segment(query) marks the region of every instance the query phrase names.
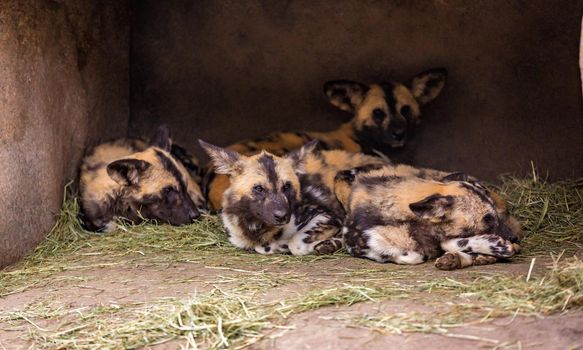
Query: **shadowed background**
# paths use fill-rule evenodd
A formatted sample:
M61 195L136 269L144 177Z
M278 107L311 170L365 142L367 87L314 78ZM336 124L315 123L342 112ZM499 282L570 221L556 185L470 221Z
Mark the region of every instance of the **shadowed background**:
M158 123L167 122L173 129L177 140L198 151L197 138L224 145L249 137L260 136L270 131L303 129L326 130L333 128L350 115L329 106L322 92L322 84L329 79L348 79L372 82L392 78L404 80L429 67L444 66L449 70L449 79L443 94L425 109L423 127L407 150L396 155L397 159L424 166L464 171L492 181L501 173L530 171L530 160L553 178L583 175L583 118L578 63L580 24L583 2L579 1L331 1L299 1L139 1L134 4L131 43L131 106L130 133L151 134Z

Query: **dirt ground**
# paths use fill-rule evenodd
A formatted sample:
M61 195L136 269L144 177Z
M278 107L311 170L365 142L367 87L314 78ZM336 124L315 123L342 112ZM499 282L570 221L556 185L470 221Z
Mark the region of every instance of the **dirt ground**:
M575 349L583 347L583 313L575 313L558 316L550 316L543 319L523 317L507 317L496 319L490 322L461 327L451 328L446 335L414 333L400 334L389 334L380 330L352 327L348 327L339 320L359 314L380 314L410 312L432 313L430 307L406 302L383 302L377 305L365 304L355 305L351 307L329 308L309 312L292 317L289 322L293 329L276 334L253 347L257 349L367 349L443 349L492 348L517 349Z
M305 295L306 291L343 285L347 272L351 274L350 283L359 283L358 271L363 271L363 280L411 285L421 280L426 281L447 277L462 281L470 281L478 276L498 274L511 274L523 279L529 271L529 262L521 262L491 265L450 272L439 271L430 264L406 267L390 264L384 265L348 257L317 260L311 262L240 266L226 258L212 263L154 263L146 258L134 257L130 259L108 258L89 255L73 269L53 274L36 285L0 298L0 311L26 310L27 306L48 303L52 306L78 310L106 305L118 305L153 302L162 298L185 298L193 294L207 292L218 285L225 291L251 276L268 275L283 281L271 288L262 289L257 297L264 301L275 301ZM583 347L583 312L571 312L543 317L508 317L481 319L466 319L460 327L448 326L446 331L418 332L398 334L397 327L393 330L376 328L370 325L360 325L347 321L359 317L398 316L398 319L431 319L434 314L442 314L459 302L466 302L466 295L457 300L415 289L407 298L359 303L349 306L330 306L293 315L283 321L278 329L266 329L262 338L250 347L254 349L344 349L365 348L369 349L466 348L543 349L575 349ZM39 317L34 319L0 322L0 349L26 349L39 346L26 337L32 331L56 329L57 319ZM185 341L179 339L146 348L161 350L179 348ZM544 274L544 262L536 264L532 277ZM286 276L294 276L294 280L286 283Z

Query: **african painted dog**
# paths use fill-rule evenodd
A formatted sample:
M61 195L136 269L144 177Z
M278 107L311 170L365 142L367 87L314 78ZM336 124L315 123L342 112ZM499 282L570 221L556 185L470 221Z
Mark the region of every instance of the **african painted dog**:
M501 258L509 258L518 252L519 226L516 220L508 214L505 208L498 208L489 191L479 183L457 173L443 177L440 181L420 177L407 169L391 166L387 166L370 171L343 171L336 176L335 191L347 212L344 230L344 240L350 255L367 258L380 262L394 262L400 264L418 264L447 252L436 260L436 267L447 270L492 263ZM438 172L431 172L428 177L438 177L442 175Z
M90 154L84 158L80 176L80 187L82 207L82 221L89 230L107 232L113 231L116 227L116 219L123 218L137 223L145 219L154 219L174 225L188 224L200 216L200 211L204 209L205 203L199 186L189 174L185 166L170 153L172 145L169 128L161 125L151 145L140 139L122 139L102 144L94 148ZM182 156L187 157L185 152Z
M353 153L378 154L389 155L393 149L402 147L412 135L421 118L421 107L436 98L441 92L445 84L447 72L443 67L423 72L414 77L406 84L392 82L366 85L362 83L345 80L330 81L324 84L324 91L330 103L342 110L353 114L353 118L335 130L328 132L285 132L275 133L263 138L243 141L229 146L228 148L244 155L252 155L264 150L276 155L281 156L300 147L311 140L319 140L323 149L341 149ZM215 210L221 210L222 194L229 186L228 176L216 174L210 166L205 181L205 190L211 207Z
M345 213L343 206L338 200L334 192L334 179L338 172L355 168L366 169L379 168L389 163L384 158L357 153L352 153L342 150L318 150L318 140L314 140L303 146L298 150L293 151L287 156L294 161L294 166L300 182L301 192L301 206L296 212L296 222L300 224L309 222L316 212L323 219L317 229L299 230L289 242L290 250L296 255L309 254L313 252L320 254L330 254L343 246L341 228Z
M337 150L329 151L315 151L317 141L312 141L285 157L280 157L264 151L258 154L247 156L200 141L201 145L214 162L217 173L229 175L230 185L223 195L223 208L221 216L229 235L229 239L235 246L245 249L252 249L263 254L290 252L295 255L302 255L314 253L324 254L333 252L342 246L340 231L344 211L334 194L334 177L338 171L358 166L386 164L381 158Z

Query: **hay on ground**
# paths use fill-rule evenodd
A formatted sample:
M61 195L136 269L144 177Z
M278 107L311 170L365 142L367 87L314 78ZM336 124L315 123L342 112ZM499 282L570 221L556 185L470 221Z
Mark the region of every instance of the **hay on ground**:
M0 272L0 298L34 288L57 286L73 278L61 272L87 270L137 262L155 265L196 262L217 270L217 274L208 283L214 287L210 291L193 295L189 299L162 298L153 302L104 305L75 309L49 301L31 303L21 309L0 311L0 321L9 324L27 323L31 330L27 336L38 348L131 348L177 339L192 347L224 348L248 345L260 339L266 330L285 326L286 319L292 315L316 309L357 303L416 297L433 294L437 304L455 300L456 305L441 313L430 317L415 314L363 316L344 320L350 324L393 332L424 332L447 334L449 329L476 317L480 319L510 314L541 315L583 307L583 262L573 256L583 252L583 200L581 182L571 181L551 183L542 181L535 176L529 179L505 178L498 190L508 199L511 210L523 224L525 231L522 260L530 261L535 257L557 256L544 276L481 275L474 279L432 278L429 276L413 276L405 268L389 274L385 268L367 268L362 270L298 272L293 269L317 261L324 263L350 258L343 252L328 256L297 257L284 255L265 256L235 249L228 243L219 217L207 216L189 226L176 227L151 223L136 225L121 223L119 231L105 236L84 231L77 218L79 206L75 196L66 199L55 226L44 242L29 256L19 263ZM259 297L276 288L290 286L299 283L309 286L304 294L275 301ZM38 324L38 320L55 320L54 324L46 328ZM264 266L280 267L270 272L256 269ZM237 273L241 278L223 275L227 271ZM468 270L467 276L481 270L477 268Z

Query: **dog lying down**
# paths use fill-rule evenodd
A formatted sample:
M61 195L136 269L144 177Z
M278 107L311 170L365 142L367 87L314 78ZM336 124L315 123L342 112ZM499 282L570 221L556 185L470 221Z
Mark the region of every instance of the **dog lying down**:
M518 243L521 231L519 222L508 214L503 200L476 181L461 173L451 174L438 181L414 176L402 176L396 166L389 165L380 167L354 169L338 173L335 179L335 193L347 212L343 229L345 246L352 256L370 259L379 262L393 262L399 264L417 264L436 257L435 265L438 269L449 270L464 268L469 266L491 264L501 259L508 259L520 251Z
M217 171L230 175L231 185L224 194L222 218L231 242L239 248L253 250L261 254L290 253L294 255L317 254L329 254L345 245L352 256L368 258L380 262L393 262L403 264L417 264L438 256L437 267L444 269L453 269L474 265L492 263L512 256L520 249L516 244L520 230L518 222L507 213L504 200L464 174L458 173L450 174L434 170L392 164L373 157L349 155L342 151L318 151L311 142L286 157L280 157L264 152L250 157L202 142L201 144L214 161Z

